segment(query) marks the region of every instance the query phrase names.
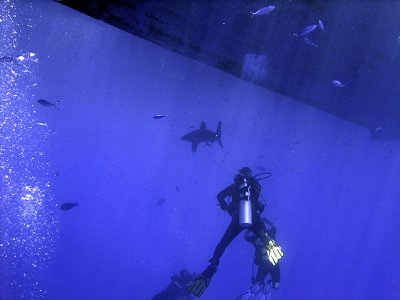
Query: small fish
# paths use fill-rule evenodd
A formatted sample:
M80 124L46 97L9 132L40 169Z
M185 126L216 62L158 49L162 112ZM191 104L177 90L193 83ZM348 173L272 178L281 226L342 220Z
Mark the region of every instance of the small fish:
M44 122L38 122L37 125L44 126L48 126L48 124Z
M180 189L177 185L175 188L177 192L180 192Z
M303 29L303 31L298 35L300 36L304 36L309 34L314 31L317 27L317 25L313 24L311 25L310 25Z
M69 210L75 207L75 206L79 206L78 205L77 201L76 203L63 203L60 208L62 209L60 210Z
M54 103L52 103L44 99L39 99L38 102L40 104L47 107L52 107L52 106L56 108L57 109L59 109L58 105L59 101L58 100Z
M320 32L324 32L324 25L322 21L320 20L318 20L318 28L322 31Z
M345 86L341 81L337 80L333 80L332 83L334 85L337 87L342 88L346 87Z
M317 27L317 25L313 24L311 25L310 25L305 28L298 34L295 33L293 34L295 37L300 36L304 36L309 34L314 31Z
M309 38L305 37L304 39L303 37L304 42L308 45L316 48L317 47L319 46L317 45Z
M157 114L158 115L154 115L153 118L156 119L160 119L168 116L169 115L165 115Z
M266 169L268 168L260 166L256 168L258 169L257 170L264 172L268 170Z
M275 9L275 6L271 5L270 6L264 7L254 12L248 12L251 14L251 18L253 18L256 14L256 16L260 15L264 15L268 14Z
M165 203L166 201L166 199L165 198L161 198L156 204L158 206L159 206Z

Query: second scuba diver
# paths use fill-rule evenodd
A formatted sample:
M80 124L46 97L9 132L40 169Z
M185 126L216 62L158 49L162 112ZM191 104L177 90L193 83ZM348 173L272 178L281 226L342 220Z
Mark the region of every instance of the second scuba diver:
M260 203L259 198L261 191L261 187L257 179L253 177L251 169L247 167L242 167L234 178L234 183L230 185L219 193L217 197L221 209L228 212L232 219L227 229L222 238L216 247L213 256L209 261L210 265L188 285L188 291L198 297L202 295L208 286L211 279L217 270L221 258L226 248L232 241L243 229L247 228L252 231L254 235L258 237L266 251L269 261L274 265L284 256L280 246L268 234L265 224L261 219L260 215L264 209L264 205ZM226 200L228 197L228 203Z
M269 261L266 249L263 244L257 236L253 235L248 231L245 232L245 240L253 244L255 250L253 263L257 266L257 271L256 275L252 274L251 282L252 286L243 292L236 300L248 300L252 299L265 300L269 299L271 294L271 289L278 289L280 282L280 267L279 262L274 265ZM276 229L272 222L265 218L263 218L264 223L268 225L267 233L271 238L275 239L276 235ZM266 283L264 283L269 273L272 278Z

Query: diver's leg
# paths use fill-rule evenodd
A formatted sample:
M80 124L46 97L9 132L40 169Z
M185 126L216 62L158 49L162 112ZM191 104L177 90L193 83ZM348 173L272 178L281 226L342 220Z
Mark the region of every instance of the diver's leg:
M271 275L272 283L273 288L277 289L279 288L280 280L280 267L279 263L272 267L271 268L271 272L270 270Z
M265 284L265 279L268 273L269 273L268 262L264 261L258 266L258 268L256 276L256 283L259 283L262 288Z
M232 218L231 222L227 229L222 238L216 247L214 251L213 257L209 260L210 264L202 273L189 283L187 291L195 296L200 297L204 292L208 286L211 279L217 270L220 259L224 252L226 248L231 242L240 232L242 229L239 224L238 220L238 216L234 215Z
M226 231L218 244L215 249L212 257L209 261L216 266L218 266L220 259L224 252L227 247L237 235L241 232L242 228L240 226L238 221L238 217L233 217Z
M266 227L259 214L253 214L253 223L250 229L253 233L255 235L260 238L261 242L262 241L266 246L270 240L271 239L266 236L267 231Z
M188 284L188 292L198 297L202 295L208 286L211 279L217 270L220 258L226 248L236 236L240 233L241 229L238 222L238 218L233 217L230 224L222 238L216 247L213 256L210 260L210 265L198 276Z

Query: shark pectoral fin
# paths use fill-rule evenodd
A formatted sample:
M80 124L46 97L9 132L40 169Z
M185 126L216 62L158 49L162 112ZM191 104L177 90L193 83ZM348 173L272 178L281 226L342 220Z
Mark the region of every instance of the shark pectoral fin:
M196 152L198 144L197 142L192 142L192 151L193 153Z

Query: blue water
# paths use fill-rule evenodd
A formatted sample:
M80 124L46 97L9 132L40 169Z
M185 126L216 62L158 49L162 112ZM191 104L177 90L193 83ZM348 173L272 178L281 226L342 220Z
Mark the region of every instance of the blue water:
M1 63L0 148L1 203L0 218L0 299L149 299L167 287L173 273L185 268L198 273L203 270L230 221L230 217L216 206L216 194L232 182L233 176L242 165L267 170L273 176L261 182L267 205L263 215L272 220L278 228L277 239L286 254L281 262L281 288L273 292L270 299L400 299L399 216L400 141L383 142L371 139L367 129L250 83L145 41L51 1L2 0L0 6L2 38L0 56L24 57L23 61ZM201 299L233 299L249 286L252 269L253 248L240 235L226 250L218 270ZM190 143L180 140L181 136L198 128L203 120L212 131L221 120L223 146L200 144L196 153L192 153ZM59 103L59 109L39 105L38 98ZM79 206L67 211L59 210L63 202L78 202ZM166 118L154 119L155 114L166 114Z

